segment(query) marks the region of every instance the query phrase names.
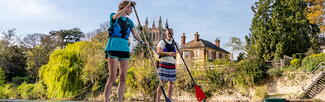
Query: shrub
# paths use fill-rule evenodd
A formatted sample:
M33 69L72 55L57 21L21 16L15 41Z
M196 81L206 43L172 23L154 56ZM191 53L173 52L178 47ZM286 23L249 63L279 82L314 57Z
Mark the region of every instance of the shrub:
M85 42L78 42L73 44L69 44L65 49L58 49L53 52L50 56L49 63L41 67L40 72L40 77L47 87L47 96L50 98L60 98L73 97L77 96L83 87L83 83L80 76L82 72L81 68L83 67L85 59L84 55L86 54L81 51L86 51L90 49L86 49L89 43Z
M280 69L282 68L272 68L267 71L267 72L269 76L274 77L281 77L283 72L284 71Z
M127 73L126 86L128 86L126 91L127 95L126 99L127 98L134 97L146 99L148 97L154 97L155 93L156 93L156 89L159 83L155 68L157 68L151 65L151 60L149 59L143 59L135 58L131 58L129 65L130 67ZM141 96L143 97L138 97Z
M253 97L253 101L259 102L263 100L267 95L267 86L258 86L260 87L255 87L255 89Z
M305 57L302 61L302 68L307 71L311 71L313 70L317 67L319 63L324 62L325 62L325 53L321 53L323 54L315 54Z
M21 77L17 76L19 77L13 77L12 79L12 83L16 85L19 85L25 82L28 83L32 83L29 81L32 81L32 78L30 77Z
M236 64L236 68L234 72L229 75L233 78L233 82L235 85L242 86L252 86L254 85L265 78L266 78L267 74L267 72L266 74L267 68L265 63L263 60L255 59L246 59L248 60L243 60Z
M33 84L28 84L24 82L25 83L23 83L19 86L17 88L17 93L18 93L20 97L18 98L27 99L34 99L45 98L46 96L46 90L44 85L40 82Z
M25 83L23 83L19 86L17 88L18 93L20 94L20 98L25 99L31 99L33 97L31 93L34 88L33 84L28 84L24 82Z
M0 86L0 98L5 99L13 99L18 98L18 94L16 88L12 85L14 84L6 84L2 86Z
M0 69L0 86L1 86L6 83L6 78L4 70L1 68Z
M299 67L301 64L301 59L294 59L290 61L290 65L297 67Z

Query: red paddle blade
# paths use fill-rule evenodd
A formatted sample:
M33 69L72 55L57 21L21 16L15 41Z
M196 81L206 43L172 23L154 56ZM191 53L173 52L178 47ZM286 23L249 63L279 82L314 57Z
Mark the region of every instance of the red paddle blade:
M198 86L193 87L195 88L195 90L196 96L198 101L201 101L205 99L206 97L204 93L200 87Z

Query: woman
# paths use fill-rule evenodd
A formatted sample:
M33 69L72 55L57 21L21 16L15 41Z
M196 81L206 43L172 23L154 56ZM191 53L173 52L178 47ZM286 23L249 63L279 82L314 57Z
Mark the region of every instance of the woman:
M132 13L132 5L135 5L135 2L131 1L127 1L125 0L120 2L117 13L111 13L110 16L110 20L109 37L106 46L105 51L109 66L109 77L107 82L105 86L105 102L109 102L110 101L109 97L111 93L112 87L112 85L116 79L117 65L118 64L120 65L119 74L120 76L118 88L118 101L121 102L123 101L123 97L126 83L126 74L129 67L128 64L130 55L129 42L128 38L131 31L135 39L136 39L142 43L141 39L139 35L136 31L135 27L132 21L132 20L127 17L128 16Z

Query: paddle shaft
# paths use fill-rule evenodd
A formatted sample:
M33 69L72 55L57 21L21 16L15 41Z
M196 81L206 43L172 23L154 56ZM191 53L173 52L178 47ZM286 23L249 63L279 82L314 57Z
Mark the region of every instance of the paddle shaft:
M149 52L151 52L150 49L150 47L153 52L155 50L149 45L148 40L147 40L143 29L139 18L138 15L138 14L134 5L132 5L134 9L134 11L136 15L137 20L139 24L142 35L143 36L147 46L147 48L151 57L152 58L150 58L152 62L154 65L155 66L157 66L156 65L152 57L154 57L152 53ZM164 86L159 85L161 89L166 101L168 102L172 102L171 101L167 96L163 87ZM159 75L157 70L155 67L156 71L157 75ZM157 97L159 97L158 95Z
M194 85L196 85L196 83L192 76L191 72L190 72L188 67L182 55L180 54L179 54L184 64L186 69L190 76L192 81L193 81ZM173 37L174 36L171 36L172 40L173 41L176 48L179 53L180 53L180 51ZM166 26L167 29L170 33L170 31L167 25Z

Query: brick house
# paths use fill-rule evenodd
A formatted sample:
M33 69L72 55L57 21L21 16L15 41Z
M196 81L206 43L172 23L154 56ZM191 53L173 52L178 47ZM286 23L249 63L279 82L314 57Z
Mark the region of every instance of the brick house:
M220 41L217 37L214 44L206 40L202 39L199 38L199 35L197 31L194 35L194 39L186 43L186 37L184 32L182 36L181 37L181 43L184 59L185 59L187 63L196 62L213 61L213 60L222 59L230 59L230 53L227 51L221 48L220 47ZM178 59L178 63L182 60Z

